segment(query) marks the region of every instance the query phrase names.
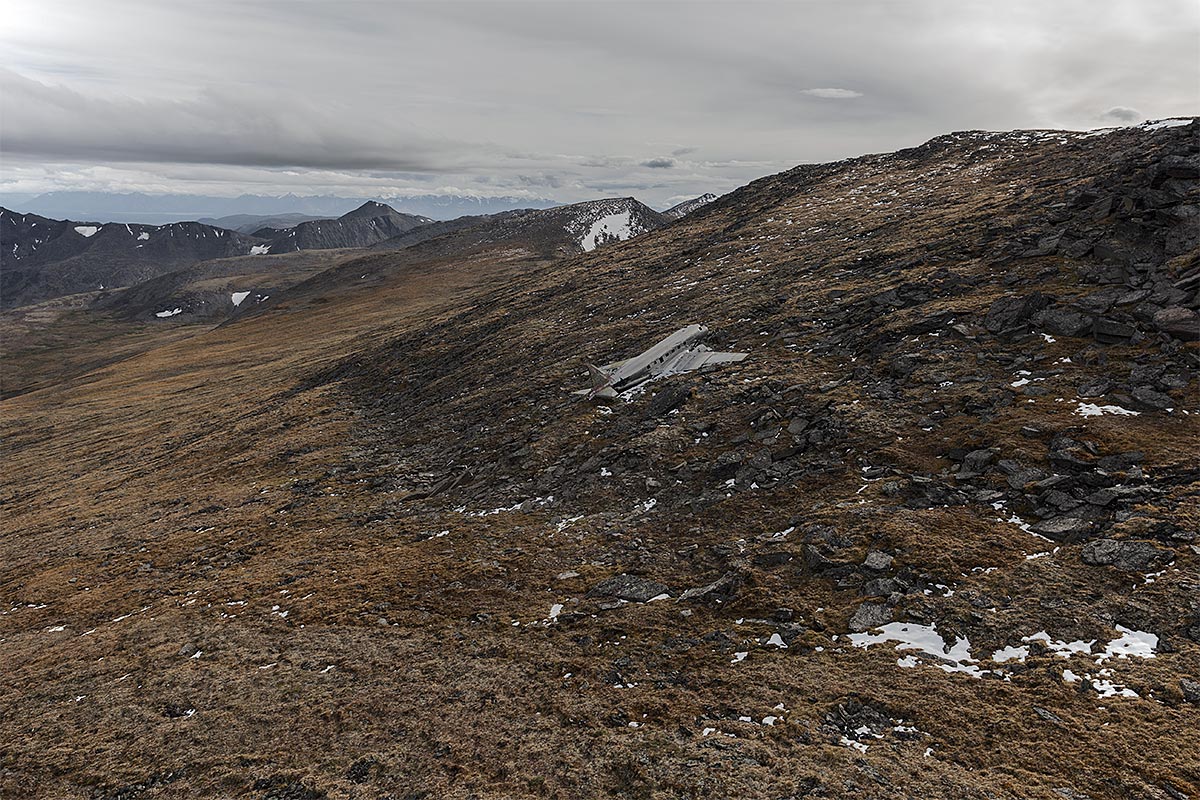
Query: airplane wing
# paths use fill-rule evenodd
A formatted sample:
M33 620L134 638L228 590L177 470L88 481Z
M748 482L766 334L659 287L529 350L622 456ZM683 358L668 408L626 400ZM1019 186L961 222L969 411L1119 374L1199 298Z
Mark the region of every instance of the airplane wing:
M704 360L697 366L702 366L710 364L722 363L739 362L748 357L748 353L726 352L709 352L704 355Z
M745 353L723 352L716 352L705 349L696 349L682 354L675 363L671 365L670 373L678 373L693 370L711 364L737 362L744 360L749 354Z

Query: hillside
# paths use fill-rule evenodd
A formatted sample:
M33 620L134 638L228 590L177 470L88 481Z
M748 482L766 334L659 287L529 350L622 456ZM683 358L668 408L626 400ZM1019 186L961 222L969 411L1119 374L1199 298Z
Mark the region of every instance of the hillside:
M753 182L670 224L627 198L523 214L333 264L225 325L3 402L5 535L0 536L0 638L7 680L0 687L0 795L92 798L629 797L1181 798L1200 794L1200 610L1199 459L1200 122L1180 120L1101 132L959 132L901 152L803 166ZM629 398L598 405L570 394L588 385L584 364L623 360L691 322L709 326L714 346L751 353L745 362L664 378Z
M5 275L0 301L3 307L17 306L64 295L134 284L199 261L261 252L259 240L231 231L191 222L174 223L162 226L118 223L103 224L56 220L0 209L0 269Z
M128 319L149 320L168 320L173 323L203 321L220 322L284 292L293 286L329 269L338 263L359 256L356 247L339 250L308 250L280 255L259 255L204 261L115 292L102 293L90 306L93 310L111 312Z

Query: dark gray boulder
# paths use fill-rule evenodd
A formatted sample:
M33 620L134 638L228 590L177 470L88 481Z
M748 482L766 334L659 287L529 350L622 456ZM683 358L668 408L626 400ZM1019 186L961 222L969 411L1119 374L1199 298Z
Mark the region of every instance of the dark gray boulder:
M990 333L997 334L1014 331L1028 326L1033 316L1047 307L1051 302L1050 298L1038 291L1026 297L1006 297L996 300L991 306L984 319L984 326Z
M1154 326L1163 333L1178 339L1189 341L1200 339L1200 314L1193 310L1180 306L1172 306L1163 309L1154 314L1153 319Z
M1084 539L1091 529L1091 525L1088 521L1073 517L1057 517L1041 521L1031 526L1031 530L1040 535L1055 541L1071 543Z
M849 627L852 632L862 632L876 628L891 622L893 617L891 609L880 603L862 603L849 621Z
M1086 381L1077 388L1077 393L1080 398L1087 398L1099 397L1108 393L1113 387L1113 382L1106 378L1101 377Z
M893 557L885 552L876 550L873 550L869 552L864 560L863 565L866 569L878 571L887 569L893 563Z
M1101 343L1118 344L1126 342L1133 338L1138 331L1132 326L1113 319L1104 318L1094 320L1092 333L1095 339Z
M645 602L657 596L667 593L669 589L666 585L650 579L622 573L611 577L594 586L587 594L588 597L610 597L633 602Z
M744 577L742 573L735 571L730 571L712 583L702 586L690 588L682 592L679 597L679 601L700 601L723 602L731 599L740 587Z
M1133 389L1130 394L1139 407L1154 410L1165 410L1178 404L1168 395L1147 386L1140 386Z
M1100 539L1089 543L1082 548L1081 559L1084 563L1094 566L1113 566L1121 570L1143 572L1153 571L1170 563L1174 558L1173 552L1146 541L1122 541L1110 539Z
M1080 336L1087 332L1090 325L1090 319L1082 313L1065 308L1043 309L1032 317L1032 322L1038 327L1052 334L1073 337Z

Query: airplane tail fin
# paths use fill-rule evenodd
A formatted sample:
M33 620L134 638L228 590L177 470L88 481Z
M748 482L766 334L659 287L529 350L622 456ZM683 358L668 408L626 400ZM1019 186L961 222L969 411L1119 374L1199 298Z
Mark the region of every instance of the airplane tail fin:
M593 385L591 392L593 396L608 386L610 382L610 377L593 364L587 363L586 367Z

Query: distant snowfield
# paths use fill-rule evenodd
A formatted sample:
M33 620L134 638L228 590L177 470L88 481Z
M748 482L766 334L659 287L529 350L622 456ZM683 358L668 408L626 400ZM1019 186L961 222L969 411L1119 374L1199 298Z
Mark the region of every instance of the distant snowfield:
M97 233L100 228L96 226L74 226L74 231L85 237L90 237Z
M627 240L638 234L641 230L636 230L632 218L631 212L627 211L605 216L595 221L589 230L579 242L584 251L592 251L601 243L614 239L622 241Z
M250 255L257 255L268 254L270 250L270 245L253 245L250 250Z
M240 306L242 303L250 293L248 290L243 292L235 292L231 294L231 302L236 306Z
M176 307L177 308L156 312L155 316L159 318L165 318L174 316L182 313L182 308Z

